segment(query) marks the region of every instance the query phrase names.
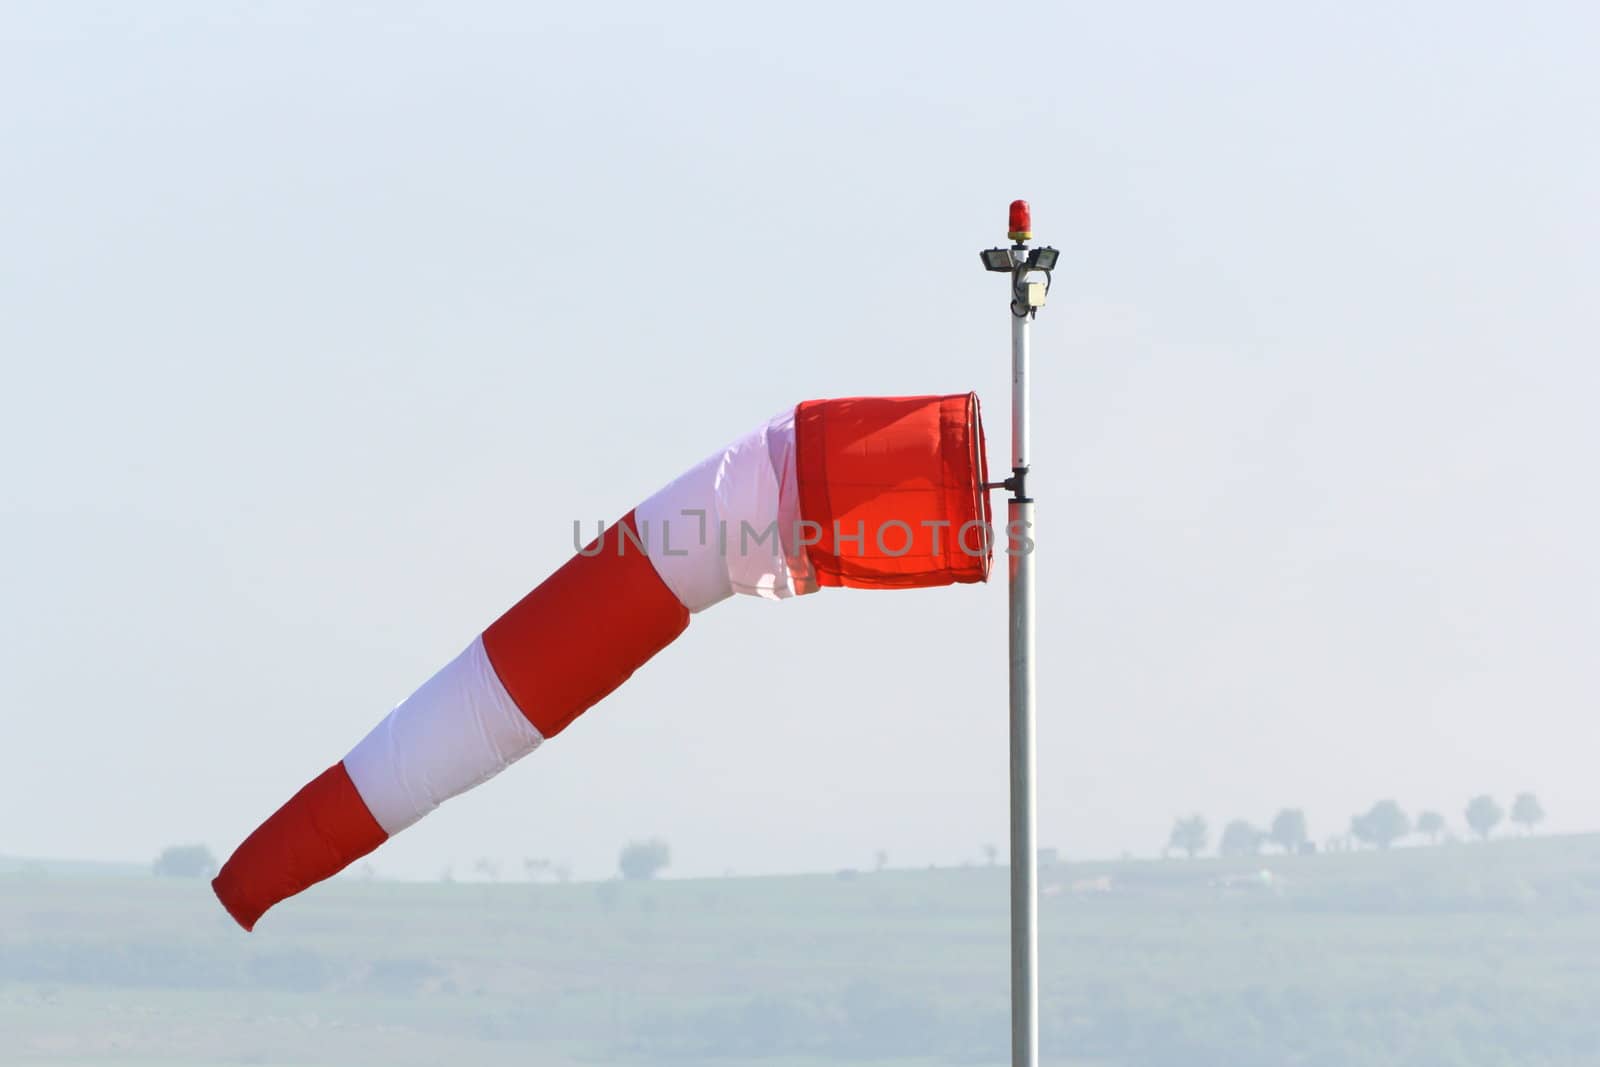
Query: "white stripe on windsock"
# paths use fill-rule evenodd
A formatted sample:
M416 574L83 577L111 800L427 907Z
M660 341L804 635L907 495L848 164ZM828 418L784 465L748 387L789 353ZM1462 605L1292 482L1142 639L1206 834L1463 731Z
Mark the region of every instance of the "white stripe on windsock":
M488 659L480 636L378 724L344 759L345 768L363 801L383 830L391 836L415 822L444 801L488 779L537 747L544 740L509 696Z
M794 453L794 408L789 409L701 462L640 505L635 512L647 554L664 582L689 612L699 612L736 593L781 600L813 589L791 575L806 572L803 552L785 551L785 543L793 541L793 532L782 527L785 514L798 519L799 509Z

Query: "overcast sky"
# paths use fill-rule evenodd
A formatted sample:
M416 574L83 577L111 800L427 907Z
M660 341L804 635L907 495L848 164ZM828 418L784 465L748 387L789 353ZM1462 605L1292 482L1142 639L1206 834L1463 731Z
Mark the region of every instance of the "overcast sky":
M615 517L714 449L799 399L979 390L995 468L1006 464L1008 326L1003 284L981 270L976 250L1003 241L1006 203L1024 196L1062 264L1035 333L1041 841L1073 857L1155 853L1178 813L1259 820L1300 805L1320 840L1380 797L1459 815L1472 793L1537 790L1556 830L1600 829L1597 343L1600 333L1600 19L1589 5L1034 4L979 13L976 4L5 4L0 30L0 854L147 860L167 843L204 840L221 856L572 551L572 521ZM695 618L686 636L555 741L385 845L372 859L381 874L410 877L545 856L600 878L630 836L665 836L679 875L796 870L964 862L1006 839L1005 590L991 585L898 593L835 591L780 604L738 598Z

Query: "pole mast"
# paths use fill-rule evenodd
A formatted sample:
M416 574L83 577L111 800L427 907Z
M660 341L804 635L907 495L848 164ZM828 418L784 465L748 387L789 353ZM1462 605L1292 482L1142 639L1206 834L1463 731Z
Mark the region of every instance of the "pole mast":
M1009 729L1011 985L1011 1043L1013 1067L1038 1067L1038 908L1035 769L1035 660L1034 502L1026 490L1031 454L1030 425L1030 327L1038 309L1042 306L1058 253L1052 248L1028 249L1032 234L1030 206L1022 200L1011 203L1008 232L1011 246L981 252L986 269L1011 275L1008 308L1011 330L1011 477L996 486L1009 490L1006 527L1009 617ZM1037 274L1045 280L1030 281Z

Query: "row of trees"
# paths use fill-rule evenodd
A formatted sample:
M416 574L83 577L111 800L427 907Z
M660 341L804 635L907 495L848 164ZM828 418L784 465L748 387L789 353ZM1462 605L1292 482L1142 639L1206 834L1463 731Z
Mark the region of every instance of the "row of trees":
M656 838L631 841L622 847L618 856L618 872L624 880L637 881L652 879L670 864L670 849L666 841ZM564 883L571 880L572 872L569 866L548 859L531 857L523 859L523 867L528 881L547 880ZM473 866L474 873L490 882L500 881L501 872L500 863L488 858L480 858ZM439 877L441 882L455 882L453 869L446 867Z
M657 838L632 841L623 846L618 855L618 872L623 879L633 881L652 879L670 864L670 848L666 842ZM523 867L527 880L535 882L546 880L565 883L571 880L572 872L569 866L544 858L531 857L523 859ZM500 863L488 858L480 858L473 866L474 873L487 880L496 882L500 880L501 872ZM446 868L440 875L440 881L452 883L455 879L452 868Z
M1263 831L1244 820L1235 819L1225 826L1218 850L1224 855L1256 854L1267 844L1275 845L1286 853L1303 851L1309 842L1306 818L1300 809L1284 809L1275 816L1269 828ZM1169 838L1168 849L1182 852L1191 858L1206 850L1209 840L1209 829L1204 816L1197 814L1176 820Z
M1433 810L1422 811L1414 821L1393 798L1376 802L1371 809L1352 817L1347 838L1332 841L1333 846L1354 844L1386 849L1413 833L1423 835L1436 845L1449 831L1443 815ZM1274 845L1286 854L1313 850L1304 813L1299 809L1283 809L1264 830L1243 819L1234 819L1225 825L1217 848L1222 856L1256 855L1265 847ZM1181 852L1191 858L1207 850L1210 830L1202 815L1177 818L1169 836L1167 850ZM1481 839L1488 839L1508 813L1492 796L1485 794L1472 798L1464 810L1465 823ZM1534 793L1524 792L1514 798L1509 813L1511 821L1531 833L1546 814Z
M528 881L550 880L563 883L571 880L571 869L565 865L545 858L529 857L523 860L523 868ZM498 861L488 857L481 857L473 863L472 870L478 877L491 882L499 882L502 876L502 867ZM455 882L454 868L446 866L441 872L438 880L445 882Z
M1351 819L1348 840L1385 850L1414 832L1426 836L1435 844L1448 832L1444 817L1436 811L1421 811L1414 823L1395 800L1387 799ZM1306 818L1301 809L1282 809L1264 830L1241 818L1230 821L1223 830L1217 851L1224 856L1255 855L1270 844L1287 854L1312 850ZM620 850L617 870L626 881L651 880L670 864L670 847L660 838L631 841ZM152 864L154 874L171 877L209 878L217 872L215 856L202 844L167 847ZM1197 814L1175 820L1166 848L1193 857L1207 850L1210 830L1204 817ZM1465 822L1480 838L1487 839L1507 814L1491 795L1474 796L1465 809ZM1510 810L1510 819L1530 833L1544 817L1544 811L1535 794L1524 792L1515 797ZM530 858L523 863L530 880L548 877L564 882L571 877L570 869L547 860ZM500 879L500 865L487 858L477 861L475 872L492 881ZM997 862L998 848L987 844L983 851L990 866ZM880 849L875 858L878 871L885 867L888 855ZM447 868L441 880L452 881L453 876Z
M209 879L217 873L218 867L214 854L204 844L172 846L164 849L152 864L153 874L163 877ZM654 877L670 864L670 849L666 842L659 839L631 841L619 853L618 870L626 880L646 880ZM571 877L570 868L545 859L529 858L524 861L524 868L530 881L546 878L566 883ZM483 857L474 864L473 871L489 881L499 881L500 864ZM440 881L454 881L453 872L448 867L440 876ZM368 878L375 875L369 864L359 872Z

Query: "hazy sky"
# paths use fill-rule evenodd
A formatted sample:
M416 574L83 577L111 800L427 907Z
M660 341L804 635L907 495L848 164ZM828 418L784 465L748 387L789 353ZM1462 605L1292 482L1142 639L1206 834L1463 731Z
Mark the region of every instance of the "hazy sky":
M223 854L572 551L571 521L613 518L728 440L802 398L979 390L995 466L1004 466L1008 401L1006 296L975 253L1002 240L1006 202L1024 196L1063 262L1036 331L1041 841L1074 856L1155 852L1177 813L1265 820L1281 805L1303 805L1318 839L1382 796L1459 816L1472 793L1538 790L1555 830L1600 829L1597 343L1600 333L1600 19L1590 5L1026 5L380 4L4 4L0 30L0 853L146 860L168 843L199 839ZM428 877L483 857L549 857L602 877L628 837L664 835L679 874L789 870L967 860L1005 839L1005 594L986 587L726 602L560 738L388 843L373 859L383 874Z

